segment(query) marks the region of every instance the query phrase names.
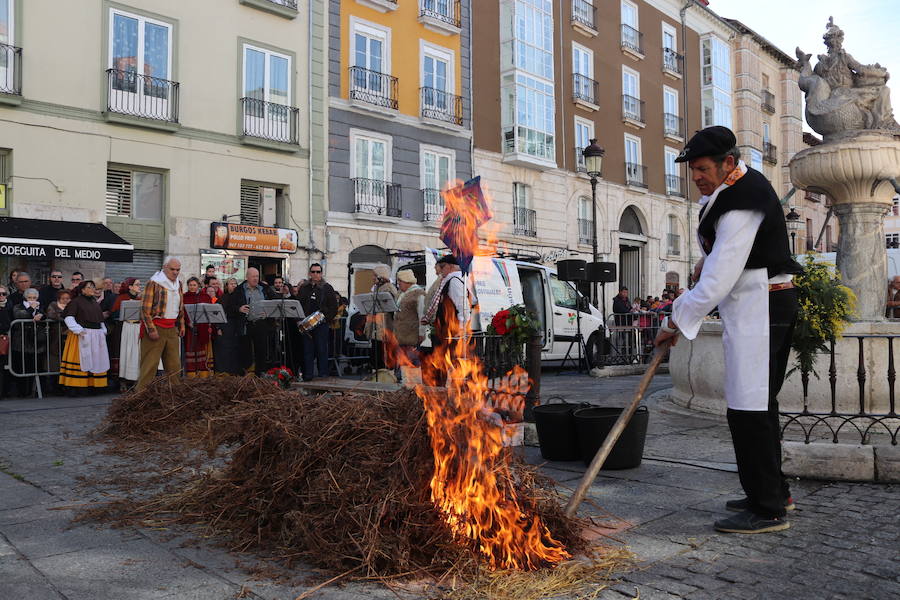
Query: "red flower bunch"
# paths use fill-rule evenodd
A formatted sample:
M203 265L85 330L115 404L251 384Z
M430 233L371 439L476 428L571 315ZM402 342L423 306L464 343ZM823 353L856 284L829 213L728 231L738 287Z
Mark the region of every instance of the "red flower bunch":
M294 375L291 369L285 366L281 366L277 367L273 367L266 372L267 377L276 380L275 384L286 389L290 387L290 382Z
M512 326L508 325L510 318L510 313L509 309L505 309L496 313L492 319L491 324L498 335L505 335L516 327L514 320Z

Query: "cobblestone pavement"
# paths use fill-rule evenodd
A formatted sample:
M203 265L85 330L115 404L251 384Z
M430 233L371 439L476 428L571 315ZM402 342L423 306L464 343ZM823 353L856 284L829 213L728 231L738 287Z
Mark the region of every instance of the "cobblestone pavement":
M799 481L792 483L798 509L791 514L792 529L782 533L750 536L716 534L711 523L724 513L724 501L740 493L728 433L724 419L691 413L650 397L646 402L651 412L644 463L637 469L602 472L581 510L602 520L606 534L627 544L639 560L635 569L599 596L604 599L711 598L873 599L900 598L900 491L897 486ZM299 569L291 582L271 579L258 570L259 565L252 555L232 553L192 538L185 529L180 535L148 529L119 529L71 523L75 507L101 498L100 491L78 486L78 479L113 461L97 445L85 443L85 435L99 423L109 403L109 396L84 399L0 400L0 600L141 600L145 599L226 600L241 598L291 600L306 590L301 580L313 571ZM621 406L630 398L639 378L594 379L577 375L556 375L551 372L543 378L543 398L559 394L569 400ZM353 585L321 589L311 597L329 599L398 598L394 593L376 585ZM567 489L576 486L584 471L583 463L544 463L542 469ZM543 464L538 448L525 448L529 460ZM658 376L651 391L669 387L668 376Z

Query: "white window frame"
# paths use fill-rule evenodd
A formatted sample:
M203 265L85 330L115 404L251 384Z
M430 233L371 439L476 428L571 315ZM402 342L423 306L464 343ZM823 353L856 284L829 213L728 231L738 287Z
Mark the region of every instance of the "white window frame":
M674 159L679 155L679 151L670 147L666 146L664 148L664 175L680 176L679 170L678 163L674 163ZM669 155L673 157L672 163L674 169L671 173L669 170L669 165L670 161L668 159Z
M425 73L424 64L426 56L446 62L448 70L447 77L447 87L444 91L451 95L455 95L456 88L455 79L455 53L450 49L428 42L424 40L420 40L420 58L419 62L420 72L420 87L425 87Z
M677 89L663 85L663 104L664 112L670 112L666 110L666 95L674 96L674 111L670 114L674 114L676 117L680 116L679 107L679 94Z
M639 22L639 10L637 4L633 3L628 0L621 0L620 5L620 25L628 25L635 29L636 31L640 31ZM634 10L635 19L634 24L626 22L624 18L625 11L622 10L622 8L627 5Z
M385 143L385 162L384 169L387 182L392 182L392 151L393 137L382 133L359 129L351 129L349 134L350 146L350 179L362 176L356 173L357 163L355 154L356 146L356 141L361 138L367 140Z
M269 132L275 140L287 143L291 142L290 112L289 108L293 105L293 60L290 55L249 43L243 43L241 47L241 76L242 86L241 91L242 97L248 97L247 82L247 55L250 50L264 54L264 89L262 101L265 103L262 116L258 116L245 107L242 115L244 131L264 131ZM287 98L284 106L279 102L273 102L271 95L271 57L276 57L287 61ZM285 109L274 108L273 104L289 107Z
M584 170L586 165L585 164L583 155L581 151L590 144L590 140L595 138L595 124L593 121L576 116L574 118L573 133L576 143L576 170ZM584 146L581 146L578 141L578 137L579 125L587 128L589 132L587 142Z
M420 144L419 148L420 166L420 185L421 189L430 189L430 187L425 185L426 181L424 154L429 153L434 155L438 158L443 157L449 157L449 182L456 180L456 168L455 166L456 154L455 150L449 149L442 147L424 144ZM442 189L442 184L439 183L437 189Z
M379 25L375 23L361 19L352 15L350 17L350 36L349 40L350 44L348 60L348 67L356 66L354 63L356 53L355 50L355 38L357 33L361 34L367 37L381 39L383 45L382 68L384 69L381 74L391 75L392 36L392 32L391 28Z
M0 73L0 88L12 91L14 88L14 84L16 79L15 66L13 56L9 55L10 60L5 68ZM8 26L6 43L11 46L16 46L15 13L15 0L9 0L8 5ZM111 45L112 33L110 29L109 36Z
M641 89L640 73L637 71L626 66L627 65L622 65L622 82L623 96L625 93L625 78L626 74L633 76L635 79L635 92L634 97L640 100L641 98Z
M514 210L518 208L534 210L532 205L533 201L532 186L523 182L517 181L513 181L513 197L512 206ZM524 204L518 204L518 190L523 189L525 193L523 194L525 202Z
M761 151L755 148L750 148L749 155L750 167L755 169L758 171L762 171L763 167L763 155ZM758 154L758 164L755 159Z
M636 164L643 166L642 155L642 149L641 138L626 133L624 134L623 145L624 145L626 162L633 162ZM628 141L632 141L636 143L637 147L637 161L629 161L628 158L627 145L628 147Z
M594 79L594 52L590 49L573 41L572 46L572 59L573 63L571 72L579 74L592 80ZM586 54L588 57L588 73L583 73L575 69L575 55L576 51Z
M664 21L662 21L662 35L661 39L663 43L663 49L667 49L664 44L665 38L665 34L667 33L671 34L674 40L675 45L671 50L676 53L678 53L679 43L677 33L675 27Z
M769 123L763 121L762 128L762 139L763 143L771 143L771 129Z
M242 46L242 95L247 95L247 51L251 50L262 53L266 56L265 65L264 86L264 96L263 100L266 102L272 102L270 94L271 85L269 57L273 56L287 60L288 81L287 90L287 102L285 106L292 106L292 85L293 61L290 55L258 46L251 43L244 43Z
M175 27L174 23L152 18L115 8L109 8L109 15L107 37L107 69L114 69L114 43L115 19L117 15L138 21L137 58L136 75L144 75L143 70L145 27L147 23L167 28L168 32L167 40L168 44L167 53L167 72L165 78L159 78L170 81L174 80L173 70L174 62L174 41ZM169 104L172 100L170 94L165 98L157 98L152 96L145 100L144 86L137 82L134 92L116 89L114 93L109 93L109 102L114 106L110 108L122 110L127 107L140 106L150 103L153 107L153 112L160 114L169 114ZM14 13L14 0L10 0L10 15ZM109 92L113 91L110 83Z

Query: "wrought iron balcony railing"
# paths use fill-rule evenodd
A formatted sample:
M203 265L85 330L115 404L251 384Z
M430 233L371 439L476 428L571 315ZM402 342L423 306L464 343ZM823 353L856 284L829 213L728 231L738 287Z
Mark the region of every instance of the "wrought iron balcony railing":
M266 0L270 3L286 7L294 10L298 10L298 0Z
M683 64L684 56L669 48L663 48L662 62L663 70L674 74L681 75L683 74Z
M573 99L582 101L596 105L598 94L598 83L594 80L580 73L573 73Z
M665 175L666 187L666 194L672 196L685 197L685 191L684 180L681 176L667 174Z
M592 244L594 237L594 224L593 220L580 218L577 220L578 226L579 244Z
M644 114L644 102L638 98L625 94L623 96L623 118L641 123L645 123Z
M443 216L445 208L444 200L439 189L431 188L421 189L423 200L423 221L432 223L440 221Z
M421 117L446 122L459 126L463 126L463 100L461 96L454 95L439 89L428 87L420 87Z
M638 30L626 24L621 24L621 43L622 47L642 55L644 54L642 42L643 34Z
M595 19L596 9L592 3L585 0L572 0L572 21L590 29L596 30Z
M761 109L765 112L770 114L774 114L775 110L775 99L774 95L768 90L762 90L761 95Z
M398 79L392 76L360 67L350 67L350 99L394 110L398 109Z
M362 178L353 178L355 205L355 213L372 214L396 217L401 217L401 186L387 181Z
M22 86L22 48L5 44L0 44L0 93L17 96L21 96Z
M299 114L298 108L248 97L243 97L241 101L242 107L243 135L256 138L291 144L297 144L299 140L298 128Z
M437 20L457 28L461 27L460 6L459 0L420 0L420 16Z
M777 165L777 148L773 143L763 141L763 160L773 165Z
M178 123L179 95L180 83L172 81L140 74L135 71L108 69L107 111L136 117L173 123Z
M683 118L671 113L663 113L664 135L669 137L684 138L684 125Z
M536 210L519 207L513 207L514 227L514 234L532 237L536 237Z
M625 174L626 184L629 185L644 188L648 188L647 179L647 168L638 163L625 162Z
M681 254L681 236L677 234L669 233L667 235L667 252L669 255L678 256Z

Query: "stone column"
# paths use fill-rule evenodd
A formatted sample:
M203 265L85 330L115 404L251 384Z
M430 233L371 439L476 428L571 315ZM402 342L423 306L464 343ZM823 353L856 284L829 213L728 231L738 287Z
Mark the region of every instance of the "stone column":
M843 281L857 295L857 307L856 320L878 320L884 317L885 303L887 288L887 271L886 248L883 219L890 208L881 203L859 203L837 204L832 208L840 223L840 233L837 256L837 269L841 273Z

